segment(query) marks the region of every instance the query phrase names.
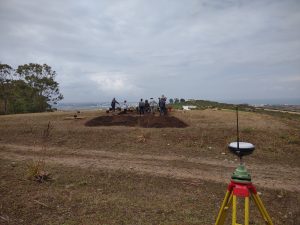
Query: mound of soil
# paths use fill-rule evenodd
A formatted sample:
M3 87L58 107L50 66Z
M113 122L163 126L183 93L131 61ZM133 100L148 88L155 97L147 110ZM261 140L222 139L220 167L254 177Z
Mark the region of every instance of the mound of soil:
M184 128L188 126L187 124L175 117L171 116L158 116L148 115L140 117L141 116L125 115L115 115L111 116L102 116L94 118L90 120L85 123L86 126L128 126L133 127L137 126L147 128Z

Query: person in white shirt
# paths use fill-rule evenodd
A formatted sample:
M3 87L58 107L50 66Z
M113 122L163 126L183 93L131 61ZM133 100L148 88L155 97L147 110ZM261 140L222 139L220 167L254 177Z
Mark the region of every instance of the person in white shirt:
M157 106L157 102L152 98L150 98L150 104L149 102L150 106L150 109L152 114L156 114L155 113Z
M128 108L128 104L126 100L125 99L123 105L124 113L127 113Z

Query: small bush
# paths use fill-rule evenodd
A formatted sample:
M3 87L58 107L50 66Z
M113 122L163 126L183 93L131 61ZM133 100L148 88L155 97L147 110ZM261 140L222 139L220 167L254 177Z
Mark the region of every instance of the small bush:
M27 179L33 180L38 182L42 182L51 180L50 175L49 173L45 171L45 162L42 160L37 160L39 161L34 161L28 164L27 167L27 173L26 175Z

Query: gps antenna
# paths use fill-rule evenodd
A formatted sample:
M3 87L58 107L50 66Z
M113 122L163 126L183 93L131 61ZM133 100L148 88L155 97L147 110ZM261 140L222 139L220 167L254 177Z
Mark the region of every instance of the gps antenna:
M238 106L236 106L236 125L237 139L237 152L240 152L239 143L239 119L238 110ZM239 155L240 161L240 163L242 163L242 159L241 155Z

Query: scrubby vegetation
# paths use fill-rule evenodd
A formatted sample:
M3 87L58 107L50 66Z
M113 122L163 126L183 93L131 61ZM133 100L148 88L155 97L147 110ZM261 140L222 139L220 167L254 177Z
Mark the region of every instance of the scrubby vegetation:
M19 65L17 69L12 68L10 65L4 64L0 64L0 114L26 113L31 112L43 112L52 110L52 105L63 99L63 95L59 92L59 84L55 80L56 72L51 69L51 67L46 64L42 64L44 65L30 63L30 64Z

